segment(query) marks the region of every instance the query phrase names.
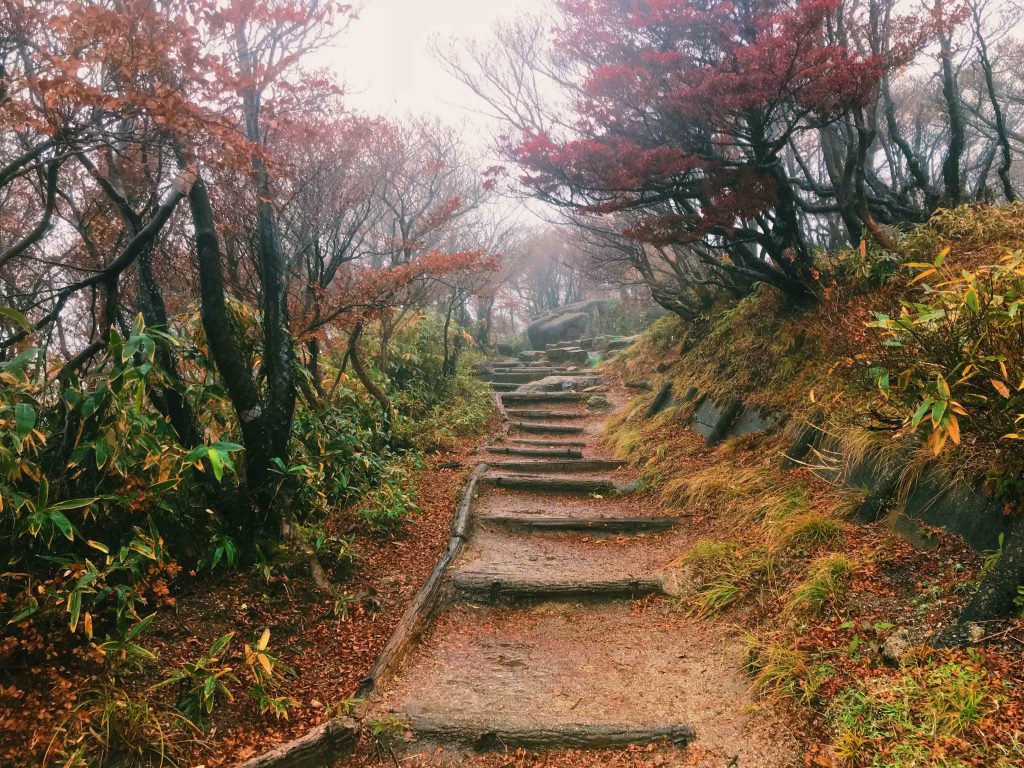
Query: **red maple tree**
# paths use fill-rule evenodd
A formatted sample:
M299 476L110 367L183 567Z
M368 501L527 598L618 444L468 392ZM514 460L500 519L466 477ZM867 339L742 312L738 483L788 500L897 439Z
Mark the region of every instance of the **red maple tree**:
M828 42L826 27L838 8L836 0L758 0L736 3L725 0L560 0L563 21L557 29L555 43L561 64L579 83L571 128L558 137L535 131L508 144L509 155L526 171L522 180L542 198L583 212L617 216L622 230L637 241L659 245L693 243L715 268L741 279L767 282L796 297L812 292L819 277L800 224L801 208L795 177L782 160L788 144L802 132L820 128L868 100L882 73L882 62Z

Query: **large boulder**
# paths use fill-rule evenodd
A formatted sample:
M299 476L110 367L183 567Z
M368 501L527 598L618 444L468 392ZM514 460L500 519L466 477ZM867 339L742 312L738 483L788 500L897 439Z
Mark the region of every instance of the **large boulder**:
M564 306L538 318L527 327L527 333L531 346L535 349L544 349L547 345L567 341L576 341L585 336L592 336L601 314L614 304L614 300L604 299L594 299Z

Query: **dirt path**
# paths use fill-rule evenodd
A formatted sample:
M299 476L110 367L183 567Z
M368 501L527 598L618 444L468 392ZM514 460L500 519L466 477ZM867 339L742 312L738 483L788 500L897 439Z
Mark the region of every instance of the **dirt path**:
M471 760L476 751L519 755L516 765L550 765L549 755L575 748L573 765L621 765L623 750L640 750L648 765L782 768L799 764L798 745L785 720L752 701L741 670L741 645L722 628L690 619L673 605L674 578L665 571L695 534L682 519L667 518L646 496L615 493L635 477L613 461L600 441L600 427L608 411L589 412L584 399L517 399L512 392L504 397L513 427L488 453L489 470L474 502L470 542L449 571L439 615L395 675L383 682L369 704L368 719L382 725L404 723L394 756L404 765L459 765ZM624 392L604 392L614 410L626 404ZM564 428L566 432L539 432L540 426Z

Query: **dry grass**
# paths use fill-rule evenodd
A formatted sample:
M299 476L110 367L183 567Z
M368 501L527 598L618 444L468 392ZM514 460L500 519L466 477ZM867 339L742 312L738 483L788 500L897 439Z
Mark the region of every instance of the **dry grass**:
M825 606L836 603L845 595L849 579L855 568L853 561L841 554L827 554L819 557L812 561L803 580L796 584L790 592L783 613L792 616L818 616Z

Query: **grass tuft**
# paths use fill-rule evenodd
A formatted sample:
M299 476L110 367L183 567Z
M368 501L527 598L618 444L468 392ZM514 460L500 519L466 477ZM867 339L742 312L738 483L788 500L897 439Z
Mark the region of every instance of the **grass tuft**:
M834 603L845 595L848 580L854 569L854 563L842 554L830 554L819 557L812 561L804 579L793 588L785 607L785 612L791 615L819 615L826 604Z
M819 514L809 513L785 519L777 526L779 531L779 544L785 547L799 549L809 549L825 545L839 544L843 539L843 529L841 524L837 521Z
M808 653L797 648L780 644L763 642L749 634L745 641L747 646L743 665L744 671L753 678L752 687L760 695L767 698L789 698L806 704L815 702L820 688L835 671L830 665L818 662Z

